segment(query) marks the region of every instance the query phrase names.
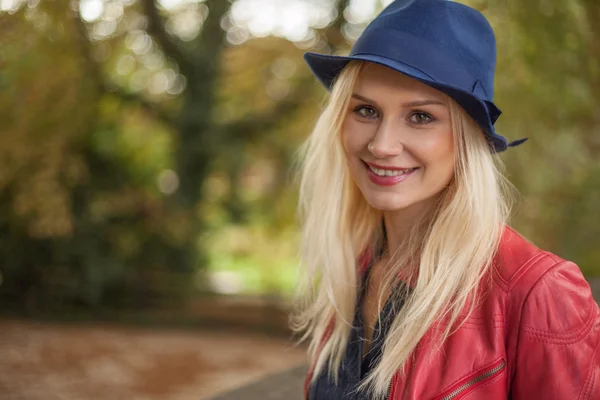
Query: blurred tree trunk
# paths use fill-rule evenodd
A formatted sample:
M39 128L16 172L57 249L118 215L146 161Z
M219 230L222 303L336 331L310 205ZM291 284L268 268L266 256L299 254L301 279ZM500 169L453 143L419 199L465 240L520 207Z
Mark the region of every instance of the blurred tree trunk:
M186 77L187 85L180 97L180 107L174 115L161 110L160 105L150 103L142 97L125 91L119 88L116 92L99 73L100 67L90 62L90 68L98 77L100 87L107 91L120 95L123 101L140 105L151 115L171 127L176 134L175 158L177 165L176 172L179 178L179 188L172 198L170 207L186 213L191 218L185 241L180 250L180 259L174 261L174 267L182 272L190 272L206 264L206 258L202 243L196 243L205 227L200 209L205 195L203 185L211 171L211 165L217 155L229 149L243 149L245 144L256 139L258 135L276 125L277 121L295 112L303 103L306 85L299 84L295 91L265 115L254 115L250 118L224 123L215 118L217 84L221 67L222 54L228 45L225 33L221 27L221 20L229 10L231 2L223 0L207 0L205 3L209 10L208 17L204 23L200 34L192 42L185 42L167 32L164 18L155 0L140 0L142 10L148 21L147 32L161 48L164 54L178 66L180 73ZM341 0L336 3L337 18L322 32L331 49L338 48L346 43L340 29L344 21L343 12L350 0ZM233 188L231 209L236 219L241 218L240 204L237 188ZM92 44L87 40L88 53ZM80 25L84 24L78 16Z

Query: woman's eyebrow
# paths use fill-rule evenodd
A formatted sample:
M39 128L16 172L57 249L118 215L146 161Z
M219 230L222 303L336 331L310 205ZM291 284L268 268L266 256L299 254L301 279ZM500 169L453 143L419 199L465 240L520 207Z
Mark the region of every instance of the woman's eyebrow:
M363 96L357 93L353 93L351 97L365 102L370 103L377 105L377 102L373 100Z
M422 100L418 100L405 103L403 103L403 107L408 108L418 107L422 106L431 105L437 105L446 106L446 103L440 101L429 99L426 99Z
M411 108L424 106L429 105L436 105L447 106L445 102L440 101L431 99L425 99L421 100L417 100L408 102L402 104L402 107L407 108ZM377 102L362 95L357 93L353 93L351 97L368 103L373 104L377 106Z

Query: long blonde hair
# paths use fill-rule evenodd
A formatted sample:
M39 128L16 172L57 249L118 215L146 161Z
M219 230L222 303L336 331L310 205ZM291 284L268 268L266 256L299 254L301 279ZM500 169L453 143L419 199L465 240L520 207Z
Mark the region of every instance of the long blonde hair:
M380 361L359 387L374 397L384 397L394 374L399 370L403 371L409 357L419 342L436 322L447 321L438 340L440 345L461 323L475 306L478 290L488 272L509 214L508 188L499 159L492 152L480 128L451 98L447 97L454 137L455 167L453 180L440 196L436 205L421 223L412 228L401 249L395 253L386 267L387 272L380 299L399 274L413 286L402 307L398 312L386 337ZM309 339L309 362L314 365L313 382L327 366L330 375L337 381L337 372L345 352L356 307L359 281L359 257L367 251L374 252L383 242L382 213L369 205L350 176L341 140L343 123L354 86L364 64L352 61L338 76L325 107L313 131L301 149L300 189L298 211L302 229L300 252L302 278L297 288L297 308L292 320L292 328L304 334L302 339ZM327 341L322 344L322 339L329 326L331 333Z

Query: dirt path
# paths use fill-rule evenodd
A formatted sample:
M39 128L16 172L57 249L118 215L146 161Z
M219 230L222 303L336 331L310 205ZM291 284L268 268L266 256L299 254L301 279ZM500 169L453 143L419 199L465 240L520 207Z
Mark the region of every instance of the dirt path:
M103 325L76 326L10 321L0 321L0 400L198 400L215 397L224 400L249 399L276 399L295 400L291 393L300 393L306 367L292 368L304 363L304 349L291 347L286 341L267 337L209 332L137 329ZM600 278L590 280L596 300L600 300Z
M0 321L0 398L4 400L126 400L192 400L205 399L299 364L304 361L304 349L291 347L286 341L258 336L167 330L149 330L100 325L88 326L59 325L28 322Z

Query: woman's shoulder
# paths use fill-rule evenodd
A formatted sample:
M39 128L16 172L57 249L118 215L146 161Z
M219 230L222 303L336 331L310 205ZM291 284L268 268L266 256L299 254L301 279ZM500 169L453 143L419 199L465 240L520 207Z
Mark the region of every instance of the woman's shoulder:
M520 234L510 226L505 226L502 235L497 252L494 258L494 269L498 278L506 287L509 290L520 281L524 279L537 279L550 269L551 269L562 263L567 263L569 262L548 251L539 248Z
M506 227L495 261L496 280L508 296L508 303L513 315L519 315L523 328L531 335L546 335L548 340L567 337L570 333L576 337L594 325L600 330L600 310L593 298L590 287L578 266L573 262L565 260L550 252L538 248L511 228Z

